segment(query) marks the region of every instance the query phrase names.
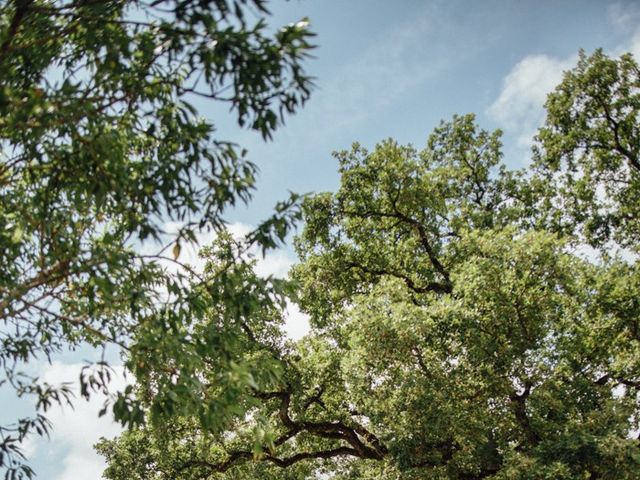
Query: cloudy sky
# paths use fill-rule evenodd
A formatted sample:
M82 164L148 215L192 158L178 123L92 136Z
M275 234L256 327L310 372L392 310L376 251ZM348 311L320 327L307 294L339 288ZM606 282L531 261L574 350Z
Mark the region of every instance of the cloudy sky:
M271 25L278 26L309 17L312 29L318 33L315 59L308 62L308 71L316 77L317 88L304 110L291 119L269 144L264 144L257 134L239 130L226 119L226 111L207 104L199 105L203 113L218 122L220 137L242 143L262 169L258 189L250 206L232 211L229 218L239 233L269 215L271 207L291 191L304 192L334 190L338 184L337 165L330 152L349 148L354 140L370 148L377 142L388 137L420 147L441 119L448 119L455 113L475 112L480 125L487 129L501 128L505 133L505 160L511 167L523 166L527 162L531 136L544 117L542 107L546 95L560 79L563 71L574 64L579 48L589 52L600 46L612 55L631 50L640 59L640 3L578 0L514 1L503 0L463 1L309 0L273 1ZM101 476L102 463L90 446L101 436L112 437L119 429L106 418L96 419L102 401L97 397L89 403L78 401L74 410L53 411L51 417L55 425L51 440L35 440L27 446L41 480L98 480ZM76 381L82 358L76 354L61 357L52 364L40 366L42 376L50 382ZM258 267L263 274L284 275L295 259L290 246L263 259ZM288 328L294 338L304 333L306 326L304 318L292 305ZM27 408L0 396L0 415Z

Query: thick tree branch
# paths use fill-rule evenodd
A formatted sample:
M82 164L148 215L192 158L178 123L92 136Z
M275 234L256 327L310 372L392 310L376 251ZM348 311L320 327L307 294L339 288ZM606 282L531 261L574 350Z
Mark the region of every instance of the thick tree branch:
M615 148L622 155L627 158L633 168L638 172L640 172L640 162L635 154L623 145L620 138L620 124L612 117L609 105L599 97L595 97L603 110L608 123L612 130Z
M326 408L324 403L321 398L323 393L324 393L324 387L320 386L322 387L319 387L316 393L315 393L306 401L305 402L303 406L303 410L305 411L309 408L314 404L318 404L321 408Z
M414 292L421 294L432 292L442 294L447 293L451 293L452 290L450 285L445 284L438 282L430 282L423 286L419 286L409 277L401 273L381 268L372 268L356 262L347 262L347 268L354 269L359 269L368 274L381 276L384 275L391 276L403 280L407 287Z
M361 425L350 426L340 421L332 422L321 422L299 421L292 419L289 411L291 402L291 389L277 392L256 392L255 396L264 400L276 399L280 401L278 415L283 425L288 431L275 442L278 446L302 431L323 438L346 441L349 445L349 455L370 459L382 459L387 451L377 437Z
M450 284L450 280L448 272L435 254L427 233L423 225L417 220L400 212L396 204L393 205L396 216L404 220L414 228L418 234L421 244L428 256L430 261L435 269L445 280L447 284Z
M15 8L13 16L5 37L0 48L0 63L4 60L8 52L12 42L18 31L33 1L34 0L15 0Z
M530 393L532 387L531 383L527 381L523 392L519 394L514 393L509 396L516 420L522 429L528 442L535 447L541 440L541 438L537 432L532 428L526 409L526 401Z
M293 455L293 456L281 459L270 455L265 456L265 460L271 462L280 467L284 468L304 460L313 459L326 459L341 456L358 456L358 452L353 448L341 446L333 449L314 452L304 452Z
M21 298L29 292L34 289L50 283L58 282L70 275L69 268L69 260L64 259L48 269L43 270L33 277L16 286L13 291L1 292L4 298L0 299L0 318L5 317L5 311L13 301Z
M300 452L286 457L280 457L273 453L264 454L261 459L280 467L285 468L302 461L316 459L327 459L342 456L349 456L358 458L382 460L388 451L373 434L360 425L350 427L341 422L318 422L296 421L291 418L289 410L291 402L291 389L273 392L253 392L256 397L265 400L279 400L278 416L285 427L287 431L273 442L277 448L303 431L321 438L343 441L348 444L320 450ZM231 452L225 461L218 463L214 463L201 460L191 460L184 463L178 468L178 472L194 468L204 468L210 472L222 473L234 466L253 457L252 452L243 450ZM365 439L371 446L365 444L361 439ZM320 397L320 392L314 396Z
M415 219L400 212L394 202L393 207L395 212L383 212L369 211L365 212L343 211L342 213L346 215L362 218L372 217L387 218L395 218L409 225L418 235L422 247L427 254L430 262L438 274L444 278L445 282L441 284L446 291L445 293L450 293L451 289L449 274L447 270L437 257L429 239L428 234L423 225Z

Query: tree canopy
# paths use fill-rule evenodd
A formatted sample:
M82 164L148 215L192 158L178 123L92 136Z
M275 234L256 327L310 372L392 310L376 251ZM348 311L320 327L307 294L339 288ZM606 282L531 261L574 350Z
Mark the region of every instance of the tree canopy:
M637 63L629 54L613 60L599 51L581 58L547 100L547 120L537 135L534 164L526 170L508 170L502 159L500 133L481 130L473 115L457 116L436 128L422 151L387 139L370 151L356 144L351 150L337 153L341 182L337 192L312 195L303 202L304 229L295 241L300 260L291 273L294 299L311 318L312 332L298 342L287 341L278 329L264 330L261 315L249 317L236 361L275 362L282 371L268 389L262 377L245 388L246 396L228 427L216 433L204 429L196 416L178 414L165 424L149 424L97 445L109 463L104 475L110 480L229 479L487 479L635 479L640 469L640 322L637 210L640 75ZM597 258L588 259L577 253L590 244ZM208 315L225 318L213 303ZM210 273L217 276L215 255ZM226 249L223 243L206 254Z
M33 471L21 461L20 443L30 434L44 435L50 427L44 412L54 403L71 402L69 385L48 385L29 373L26 363L46 360L56 353L88 344L99 349L111 344L121 348L140 385L147 385L146 395L115 391L108 407L123 424L130 425L177 414L197 416L203 428L218 428L235 407L235 395L250 381L251 362L234 363L238 329L247 317L263 316L280 297L277 285L260 280L249 286L242 270L244 245L217 252L217 274L204 279L179 261L181 246L195 241L197 232L208 231L224 236L224 210L250 198L257 169L240 146L216 137L214 123L201 117L195 102L218 102L229 106L231 118L269 139L275 129L309 97L312 81L302 68L313 36L305 20L275 30L267 25L268 12L264 0L117 0L9 0L0 2L0 318L0 383L37 407L34 415L0 427L0 466L9 478L32 477ZM247 242L268 249L285 237L297 212L293 197L276 206L276 212L251 234ZM100 361L81 375L81 395L108 388L110 369ZM216 372L217 394L208 389L204 400L203 367ZM179 225L177 234L168 230L167 221Z

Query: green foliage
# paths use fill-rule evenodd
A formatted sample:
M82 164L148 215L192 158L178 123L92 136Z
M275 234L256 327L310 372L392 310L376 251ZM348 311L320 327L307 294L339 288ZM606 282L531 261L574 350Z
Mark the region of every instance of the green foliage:
M549 100L549 118L541 131L537 162L532 172L511 172L501 162L500 132L489 133L477 128L472 114L439 125L422 151L387 140L369 152L358 145L337 155L342 181L336 193L320 193L303 202L305 229L295 242L302 262L292 269L298 303L311 316L312 332L301 340L274 347L279 334L257 341L255 347L280 363L283 373L271 389L249 388L254 403L226 431L215 433L200 430L193 416L178 416L165 428L150 425L97 446L110 463L104 477L113 480L130 478L179 479L315 478L424 480L519 479L636 479L640 470L639 418L640 363L640 271L636 256L615 257L588 227L585 218L565 206L582 200L573 189L603 188L613 196L619 175L637 180L628 164L619 160L618 146L575 154L576 136L591 137L604 127L582 93L597 88L615 93L608 101L633 103L637 92L617 90L621 79L638 68L629 55L616 62L597 52L589 58L583 56ZM578 187L567 163L582 169L602 170L597 182ZM634 222L618 222L613 237L636 249ZM633 205L618 204L622 199L593 196L590 206L598 209L611 200L611 219ZM584 240L599 248L600 259L590 262L573 253ZM567 132L553 126L562 115L587 119L585 124L566 122ZM611 70L609 77L583 74L604 65ZM634 114L628 131L637 133L638 117ZM564 98L582 98L581 103L557 103Z
M199 116L195 101L225 102L238 123L259 132L265 139L308 98L312 82L302 69L312 35L304 21L272 31L264 21L268 13L264 0L165 1L9 0L0 3L0 258L0 364L3 370L2 383L13 387L19 397L36 397L37 415L0 428L0 466L9 478L30 478L34 472L21 462L20 442L29 434L45 435L49 426L43 414L51 404L69 401L69 387L57 388L23 373L24 364L85 343L100 348L112 343L121 346L130 368L148 388L144 397L129 389L114 396L113 413L125 425L140 424L148 413L155 422L182 411L199 416L204 428L219 428L236 409L236 393L251 380L252 362L236 363L228 352L238 348L239 322L275 301L271 285L256 280L254 289L247 289L240 252L228 253L210 274L196 278L179 260L181 245L193 242L198 231L224 232L224 210L251 197L256 169L239 146L215 138L215 125ZM276 215L259 228L251 240L265 249L285 238L296 214L295 197L279 206ZM107 387L110 367L101 363L81 375L82 396ZM201 405L204 363L218 376L205 381L219 383L218 392ZM180 225L176 235L164 229L168 220Z
M550 184L557 188L555 199L559 211L564 211L559 222L571 230L576 223L581 227L586 240L593 245L601 245L609 240L631 247L637 246L640 238L640 133L638 129L638 116L640 112L640 71L636 62L629 53L617 59L611 59L598 50L589 58L582 51L576 68L566 73L561 84L547 99L547 122L537 136L539 143L536 158L544 178L556 177Z

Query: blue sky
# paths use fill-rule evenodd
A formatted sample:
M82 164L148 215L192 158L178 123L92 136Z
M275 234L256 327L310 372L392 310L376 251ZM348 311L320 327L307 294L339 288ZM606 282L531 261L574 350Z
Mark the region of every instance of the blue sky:
M520 62L538 58L539 69L533 64L520 74L530 76L536 84L554 84L563 68L569 68L580 47L588 51L601 47L612 52L631 45L640 4L597 1L403 1L351 0L347 2L317 0L279 3L273 6L275 24L294 22L305 16L310 17L312 29L318 33L316 58L308 63L308 69L316 78L317 88L304 110L288 120L287 126L275 135L273 142L264 145L258 136L249 132L238 133L230 124L220 124L221 133L245 145L262 170L254 202L246 210L237 212L237 220L252 223L267 215L272 204L289 190L300 192L331 190L338 186L337 165L330 152L347 148L355 141L369 147L388 136L419 147L425 144L429 132L443 119L448 119L455 113L475 112L481 127L505 129L506 161L515 166L523 163L527 152L516 148L520 136L526 134L520 127L536 123L546 92L524 91L513 109L521 109L521 117L511 112L488 111L503 91L507 77ZM528 100L538 108L529 108Z
M421 147L434 126L456 113L476 112L479 124L489 130L500 128L505 132L505 161L513 168L526 165L530 139L543 117L542 105L546 94L561 77L562 70L572 67L580 47L589 52L600 46L611 54L633 50L640 59L640 2L570 1L520 1L494 0L472 1L295 0L270 4L274 15L268 22L275 27L309 17L318 46L306 69L316 77L317 87L305 108L295 116L266 144L256 133L238 130L224 109L203 103L197 106L217 123L220 138L234 140L249 149L250 156L262 169L253 203L230 212L228 218L239 232L267 217L276 201L286 198L289 190L301 193L333 190L338 186L337 164L330 152L349 148L354 140L372 149L376 142L389 137ZM100 479L101 459L93 454L90 446L100 435L113 436L118 428L107 420L95 418L102 402L97 399L88 404L78 400L75 411L51 412L55 427L51 442L35 441L28 445L40 478L50 480ZM77 379L78 355L62 357L51 366L42 365L42 375L54 382ZM294 260L290 247L263 260L259 267L266 273L284 274ZM305 330L304 318L292 308L290 326L293 336ZM1 411L15 413L15 402L0 399Z

